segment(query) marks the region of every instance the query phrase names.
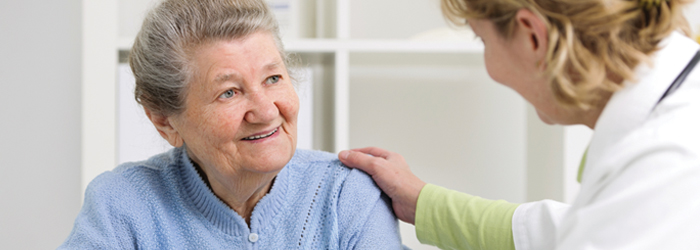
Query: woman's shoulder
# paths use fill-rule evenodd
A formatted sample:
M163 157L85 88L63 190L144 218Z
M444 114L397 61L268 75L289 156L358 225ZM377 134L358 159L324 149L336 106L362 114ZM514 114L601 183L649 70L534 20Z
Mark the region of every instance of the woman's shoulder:
M305 172L331 172L334 179L339 179L346 182L349 178L352 181L359 181L366 184L371 183L373 184L371 177L364 172L358 169L351 169L338 160L337 155L329 152L314 150L305 150L299 149L295 154L291 160L289 165L298 170L305 170Z
M294 155L290 161L291 163L295 163L299 164L308 163L306 164L321 162L332 162L337 160L337 155L324 151L315 150L297 149Z
M288 163L286 167L286 171L293 175L318 176L334 173L333 176L339 177L340 176L344 177L349 169L340 162L335 154L323 151L298 149L292 158Z
M338 240L342 249L355 247L362 249L400 249L400 241L395 217L392 211L390 201L381 191L370 176L361 170L348 168L340 162L335 154L320 151L298 150L291 162L293 166L284 176L298 187L288 188L287 192L300 194L308 192L308 195L289 195L295 197L305 197L300 199L305 201L296 203L307 204L310 199L313 208L321 210L306 209L302 211L311 211L310 216L316 215L334 220L333 223L337 225ZM325 217L328 213L333 216Z
M637 145L663 146L665 151L670 146L682 151L686 156L689 153L696 157L700 157L700 131L700 115L700 101L697 97L700 93L700 81L696 80L692 83L689 82L679 90L659 104L651 114L646 122L627 137L626 144Z
M175 148L153 156L145 160L132 162L127 162L120 164L114 169L110 171L118 174L125 174L134 172L145 171L149 172L152 171L162 171L169 166L176 164L180 157L182 153L182 149L179 148Z
M316 182L325 183L324 185L318 185L319 188L325 188L333 190L334 196L342 196L349 200L359 200L370 201L369 197L379 198L381 191L370 176L361 170L349 168L339 161L336 154L322 151L310 150L297 150L294 156L290 162L290 171L299 174L302 179L309 180L320 179Z
M99 247L92 246L87 248L110 248L119 249L133 247L137 239L148 239L139 242L139 244L162 244L160 236L169 236L170 230L178 230L167 223L159 223L153 224L154 221L169 221L186 215L180 207L183 204L178 196L174 194L177 181L174 175L179 168L175 167L179 163L176 149L165 153L154 156L145 161L124 163L112 170L102 173L91 181L85 192L85 199L80 213L76 219L73 231L64 245L65 248L86 244L105 244ZM172 240L180 240L180 238L168 238Z
M175 149L156 155L144 161L122 163L112 170L104 172L92 180L88 186L86 193L91 193L98 196L120 196L120 198L128 198L128 194L133 194L140 190L151 190L143 187L164 186L164 184L171 175L167 173L177 162L179 150Z

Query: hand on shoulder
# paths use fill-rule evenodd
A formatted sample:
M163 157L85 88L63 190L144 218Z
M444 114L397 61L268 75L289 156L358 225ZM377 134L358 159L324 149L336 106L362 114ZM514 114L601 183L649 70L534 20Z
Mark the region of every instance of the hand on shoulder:
M392 199L392 206L397 217L401 220L409 223L414 224L417 200L421 190L426 184L411 172L410 168L403 157L399 154L375 147L362 148L342 151L338 155L341 162L349 167L359 169L368 173L382 190Z

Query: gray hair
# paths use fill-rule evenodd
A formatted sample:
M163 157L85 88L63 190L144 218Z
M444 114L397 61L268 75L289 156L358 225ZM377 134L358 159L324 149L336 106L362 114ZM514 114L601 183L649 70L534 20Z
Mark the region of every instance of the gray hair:
M184 109L184 103L187 87L193 78L194 70L189 60L198 46L216 41L238 39L260 31L269 32L272 36L282 58L286 63L288 59L280 39L278 24L270 10L263 0L165 0L148 13L136 38L129 56L129 63L136 79L135 98L137 102L151 111L166 116L180 114Z

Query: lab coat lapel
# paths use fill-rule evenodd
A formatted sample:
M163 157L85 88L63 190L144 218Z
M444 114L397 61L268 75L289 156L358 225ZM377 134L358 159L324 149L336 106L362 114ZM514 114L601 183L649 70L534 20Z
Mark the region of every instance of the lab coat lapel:
M636 128L643 124L650 114L659 99L692 58L694 54L687 51L697 51L698 44L677 32L675 32L659 45L661 49L652 56L652 66L642 62L635 71L637 82L625 82L624 87L613 95L604 109L596 125L594 134L588 152L586 165L583 172L582 185L586 185L586 180L593 181L599 180L600 176L609 170L595 168L606 164L598 162L602 159L612 159L606 154L616 154L609 149Z

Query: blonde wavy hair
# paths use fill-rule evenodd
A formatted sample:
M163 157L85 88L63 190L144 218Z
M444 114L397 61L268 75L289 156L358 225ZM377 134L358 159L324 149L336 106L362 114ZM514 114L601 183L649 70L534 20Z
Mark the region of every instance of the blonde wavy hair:
M687 37L690 33L689 26L682 12L682 8L694 0L663 0L659 3L651 6L646 5L648 1L636 0L441 0L443 14L448 20L457 25L464 25L467 18L491 20L500 34L507 39L511 38L515 27L515 15L521 9L528 9L545 22L548 32L549 45L545 61L546 69L544 73L549 79L552 91L559 102L569 106L588 109L599 104L602 97L612 93L621 88L619 77L623 80L634 81L634 69L641 62L651 62L649 56L658 49L657 45L673 31L681 30ZM617 82L611 79L619 78Z

